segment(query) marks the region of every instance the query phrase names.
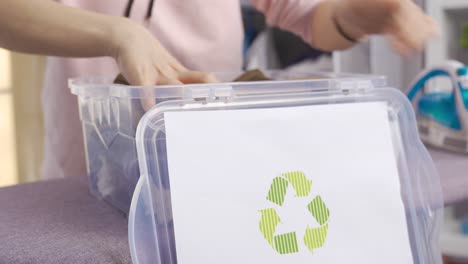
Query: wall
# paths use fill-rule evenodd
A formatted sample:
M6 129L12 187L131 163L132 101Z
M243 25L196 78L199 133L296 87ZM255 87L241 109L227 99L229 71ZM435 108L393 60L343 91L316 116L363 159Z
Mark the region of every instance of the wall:
M11 57L9 52L0 49L0 140L1 144L0 151L0 186L12 185L18 182L17 165L16 159L14 119L13 110L13 99L11 87Z
M11 76L15 118L15 126L17 142L16 146L18 165L18 178L20 182L24 182L35 181L41 178L40 169L43 153L43 120L41 106L41 91L45 66L45 59L42 57L16 53L12 53L11 60Z

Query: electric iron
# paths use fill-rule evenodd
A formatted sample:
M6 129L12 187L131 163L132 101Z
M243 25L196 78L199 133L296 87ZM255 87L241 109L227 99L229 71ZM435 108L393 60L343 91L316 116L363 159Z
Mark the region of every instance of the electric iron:
M408 97L415 108L417 116L417 121L421 140L428 145L452 151L468 154L468 67L459 62L455 61L449 61L444 65L428 69L421 73L412 84L408 93ZM428 82L439 77L445 77L450 80L451 86L444 90L440 89L432 91L428 91L427 86Z

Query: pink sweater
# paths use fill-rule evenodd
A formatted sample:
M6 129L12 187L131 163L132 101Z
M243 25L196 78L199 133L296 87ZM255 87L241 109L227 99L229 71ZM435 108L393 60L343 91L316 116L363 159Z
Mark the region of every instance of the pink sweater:
M242 62L242 45L243 37L242 24L239 0L155 0L151 17L148 22L144 22L148 10L149 0L135 0L131 12L130 18L138 22L146 24L148 28L154 35L182 64L191 69L209 71L231 71L240 69ZM67 84L67 78L91 75L116 75L118 70L114 62L110 58L73 59L50 57L48 62L42 98L43 102L45 126L45 158L43 166L43 177L52 178L71 176L81 176L86 174L85 157L83 143L82 130L78 112L77 98L70 94ZM265 15L269 24L294 32L310 42L310 28L311 16L315 7L320 0L251 0L252 4ZM123 16L128 0L63 0L61 3L94 11L119 16Z

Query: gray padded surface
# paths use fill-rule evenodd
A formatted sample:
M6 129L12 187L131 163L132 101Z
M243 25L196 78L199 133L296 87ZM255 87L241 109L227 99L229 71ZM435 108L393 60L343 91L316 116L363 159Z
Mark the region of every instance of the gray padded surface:
M444 200L446 204L451 204L468 199L468 155L462 155L442 150L431 149L429 150L437 169L440 177L444 196Z
M0 189L0 263L31 264L65 264L100 264L131 263L127 237L127 221L124 215L111 207L107 203L98 200L89 194L86 182L86 177L81 177L18 185Z

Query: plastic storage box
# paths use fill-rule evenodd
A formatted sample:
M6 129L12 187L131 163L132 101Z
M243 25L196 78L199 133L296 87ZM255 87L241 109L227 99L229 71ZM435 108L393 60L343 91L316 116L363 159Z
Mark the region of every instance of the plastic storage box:
M437 175L428 154L418 138L414 117L411 106L403 94L393 89L373 89L367 81L314 81L327 89L310 87L308 82L283 82L268 84L271 94L263 92L262 95L237 96L234 83L232 89L226 87L206 86L196 92L196 97L189 97L184 100L163 103L146 114L140 123L137 135L137 147L142 175L136 189L129 217L129 238L134 263L177 263L177 254L175 247L174 230L170 194L170 178L168 174L166 145L165 144L165 113L171 111L209 111L243 109L260 109L312 105L371 102L387 102L389 119L392 125L393 141L398 162L403 199L407 214L407 220L414 259L414 263L440 263L441 257L438 248L438 213L442 207L442 200ZM294 91L294 83L298 89Z
M194 96L199 91L188 89L195 87L201 88L206 86L194 85L182 87L163 86L157 87L136 87L113 84L114 77L97 77L70 80L69 85L72 93L78 96L80 117L82 122L84 138L89 185L92 194L103 199L128 214L134 188L140 175L137 156L135 135L138 124L145 112L146 105L157 104L167 101L175 101ZM277 71L268 72L269 78L277 80L297 80L286 85L282 84L273 84L269 82L237 83L233 86L239 96L247 96L253 94L302 91L306 89L326 90L333 80L342 79L358 79L369 83L374 87L385 87L385 78L343 74L337 75L329 73L288 73ZM218 79L226 81L234 80L241 73L217 73ZM298 81L298 79L314 78L314 81ZM320 81L316 79L327 79L327 81Z
M91 191L124 211L131 205L129 213L129 243L134 264L155 263L162 264L177 263L168 171L164 113L171 111L207 111L243 109L259 109L314 105L371 102L386 102L388 106L388 116L391 126L392 141L400 178L402 198L405 207L411 247L415 263L434 264L442 263L439 245L439 232L443 202L439 180L431 159L418 137L415 118L411 105L405 96L396 89L385 88L385 80L378 77L324 74L287 74L272 71L269 76L276 80L251 83L228 83L197 85L149 87L136 87L111 84L112 78L83 79L71 81L70 85L73 93L78 95L80 110L84 131ZM141 98L153 98L157 105L144 115ZM237 74L221 76L225 80L230 80Z

